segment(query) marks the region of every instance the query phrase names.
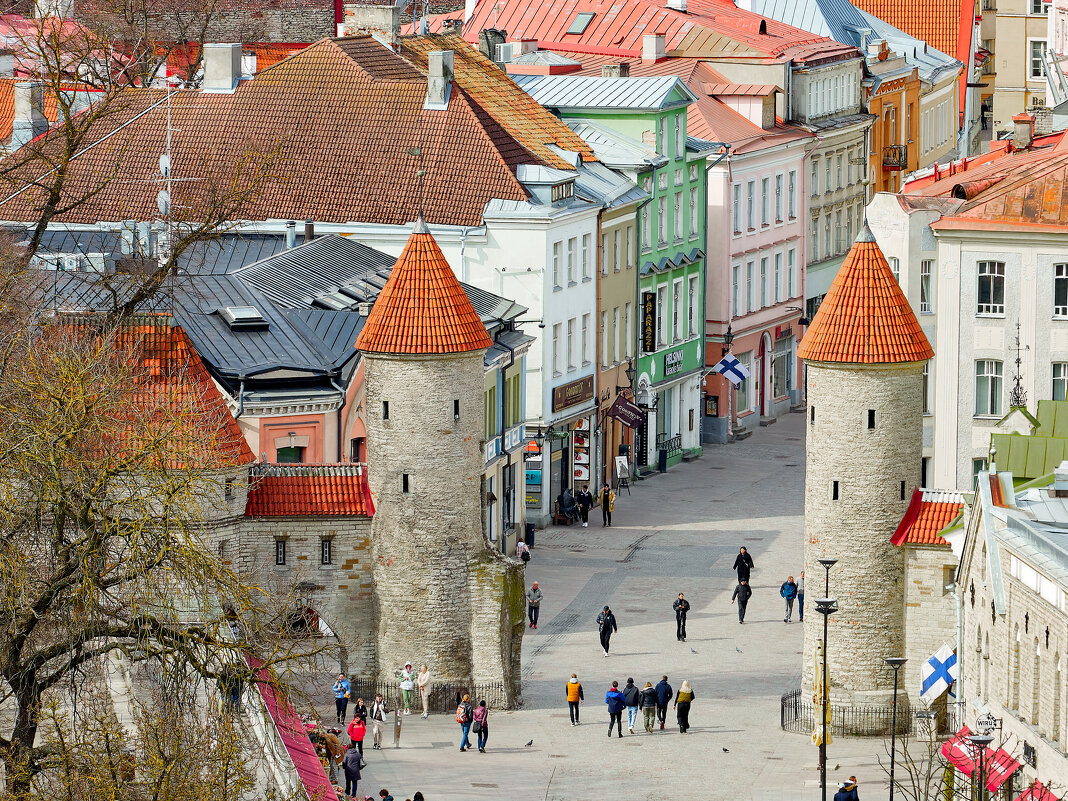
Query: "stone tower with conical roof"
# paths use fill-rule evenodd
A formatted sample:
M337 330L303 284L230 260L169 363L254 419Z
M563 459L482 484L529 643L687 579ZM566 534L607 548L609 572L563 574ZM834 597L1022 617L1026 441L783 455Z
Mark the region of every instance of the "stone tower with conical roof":
M524 626L524 580L521 565L492 551L483 533L484 355L493 342L427 227L420 218L355 342L365 361L368 480L376 509L371 526L379 675L390 677L406 663L427 663L436 682L500 682L503 678L509 703L519 696L520 650Z
M823 619L815 610L815 600L825 595L825 572L818 559L838 559L830 574L830 596L838 599L839 611L830 617L828 657L832 704L882 704L890 699L894 677L884 659L903 655L904 571L901 552L890 540L920 479L922 436L922 370L934 352L866 223L816 314L797 352L807 365L807 437L805 529L806 605L802 690L807 694L814 687L815 667L823 634Z

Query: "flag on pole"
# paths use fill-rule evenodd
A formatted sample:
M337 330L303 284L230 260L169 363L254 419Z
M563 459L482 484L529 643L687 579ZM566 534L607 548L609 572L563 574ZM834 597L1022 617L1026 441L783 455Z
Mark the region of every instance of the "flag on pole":
M921 699L924 703L929 705L946 691L957 679L959 670L957 656L946 643L941 648L921 666Z
M750 375L749 370L734 357L733 354L728 353L712 368L712 372L719 373L728 379L735 386L737 386Z

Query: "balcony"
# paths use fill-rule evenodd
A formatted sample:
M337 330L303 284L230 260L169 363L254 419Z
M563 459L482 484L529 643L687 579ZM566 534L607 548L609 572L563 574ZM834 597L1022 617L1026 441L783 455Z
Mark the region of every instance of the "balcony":
M907 145L891 145L883 148L883 170L898 171L907 168Z

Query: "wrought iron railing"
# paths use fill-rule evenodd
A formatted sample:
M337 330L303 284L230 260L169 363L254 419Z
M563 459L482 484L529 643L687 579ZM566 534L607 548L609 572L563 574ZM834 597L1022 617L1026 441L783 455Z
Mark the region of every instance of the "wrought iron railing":
M464 693L469 694L473 703L477 705L479 701L485 700L488 707L494 709L508 709L508 696L503 682L492 682L468 684L432 682L429 698L430 711L436 713L454 713ZM354 704L357 698L362 698L366 706L370 706L377 693L381 693L390 709L401 703L402 693L398 681L375 680L368 678L350 678L350 704ZM421 703L418 689L412 689L411 694L411 706L413 710L421 710Z
M666 433L657 434L657 450L666 449L669 457L679 454L682 450L681 439L681 434L670 438L667 437Z
M832 703L827 728L834 735L875 736L889 736L894 715L892 706L840 706ZM797 689L781 696L780 722L781 728L787 731L802 733L812 733L819 722L819 714L814 704ZM896 726L898 735L908 733L912 730L915 718L906 699L899 696Z
M883 168L888 169L900 170L907 167L907 145L890 145L883 148Z

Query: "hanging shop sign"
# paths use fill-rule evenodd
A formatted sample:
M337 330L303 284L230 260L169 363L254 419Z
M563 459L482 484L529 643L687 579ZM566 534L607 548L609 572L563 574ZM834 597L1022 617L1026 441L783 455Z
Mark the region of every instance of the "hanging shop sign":
M637 428L645 422L646 416L642 410L623 395L618 395L606 415L614 418L631 428Z
M655 293L650 292L642 293L642 350L645 352L652 352L656 350L656 298Z

